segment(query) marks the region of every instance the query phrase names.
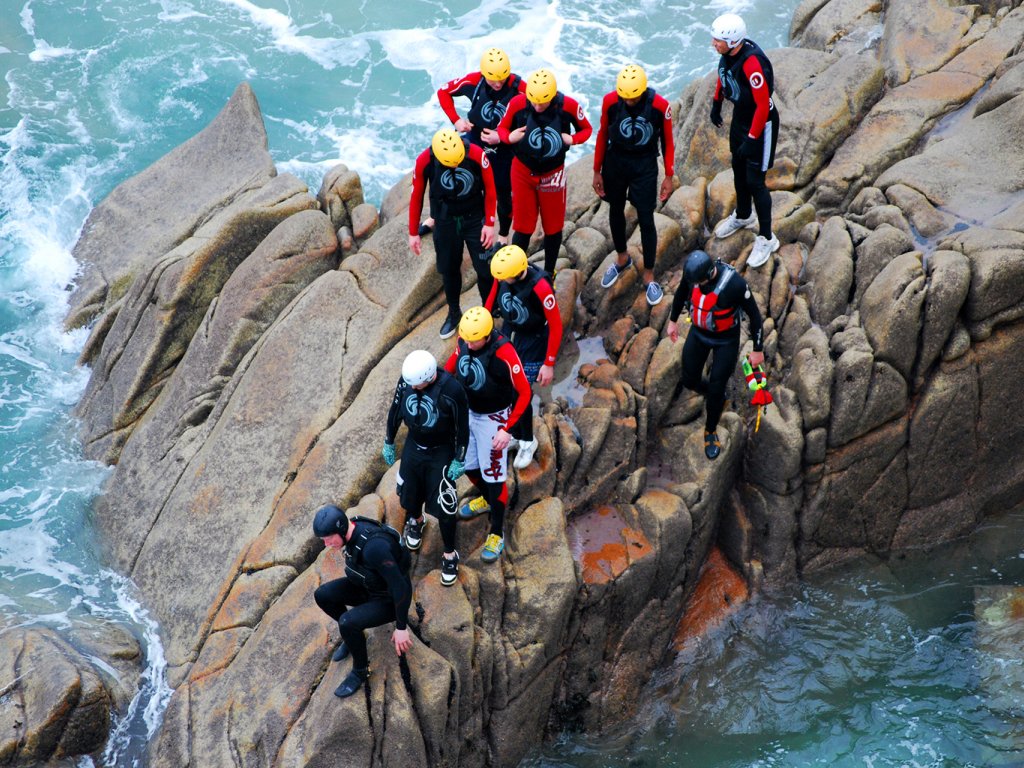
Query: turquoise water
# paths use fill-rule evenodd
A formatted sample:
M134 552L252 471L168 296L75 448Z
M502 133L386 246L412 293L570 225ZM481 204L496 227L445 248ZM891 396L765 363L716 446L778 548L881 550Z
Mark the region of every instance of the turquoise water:
M265 114L270 150L279 169L297 174L315 190L325 170L341 161L361 172L368 199L378 203L444 119L432 93L445 81L473 69L484 47L505 46L521 75L545 64L555 71L562 89L578 97L596 123L596 106L622 64L634 59L646 67L652 83L672 99L716 61L708 42L709 22L723 10L740 10L764 47L783 45L794 2L709 3L603 0L477 0L379 2L335 0L0 0L0 227L0 627L38 622L61 629L95 618L124 625L138 637L147 653L146 682L100 763L135 766L168 698L158 632L128 581L102 567L88 511L109 470L82 459L70 413L89 374L74 365L85 334L62 332L68 285L78 269L69 252L90 209L115 186L206 126L242 80L251 81ZM596 743L566 738L534 758L538 765L868 765L1006 765L1020 761L1020 722L994 706L986 671L998 659L978 652L972 603L975 584L1021 582L1020 520L997 541L1010 548L998 556L985 544L987 559L909 560L897 570L865 568L748 606L734 621L735 633L726 633L676 664L655 684L629 736ZM1019 660L1006 658L1001 669L1018 675Z

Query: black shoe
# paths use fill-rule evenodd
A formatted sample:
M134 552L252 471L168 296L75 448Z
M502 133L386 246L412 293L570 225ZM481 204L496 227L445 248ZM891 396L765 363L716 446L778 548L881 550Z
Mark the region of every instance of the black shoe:
M721 451L721 446L716 432L709 432L705 430L704 437L705 453L708 459L713 460L718 457Z
M449 314L441 328L439 335L441 339L447 339L453 336L457 331L460 319L460 316L449 312Z
M350 655L350 651L344 640L342 640L332 656L332 662L342 661Z
M368 678L368 669L361 670L353 669L338 687L337 687L333 694L340 698L346 698L352 695L359 690Z
M457 551L454 558L450 559L442 557L441 575L440 580L442 585L447 586L451 586L455 584L458 578L459 558Z
M406 548L413 551L417 550L422 546L423 531L426 523L425 519L417 520L410 516L406 521L403 533L403 537Z
M432 232L432 226L425 223L420 225L418 231L418 235L422 237L427 235Z

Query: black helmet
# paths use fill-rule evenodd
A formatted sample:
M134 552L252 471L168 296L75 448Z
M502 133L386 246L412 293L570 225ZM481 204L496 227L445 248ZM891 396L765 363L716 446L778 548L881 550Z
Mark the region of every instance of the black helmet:
M686 262L684 270L684 276L688 283L695 285L703 282L709 279L715 267L714 263L710 256L703 250L696 250L691 253Z
M318 510L313 521L313 533L320 539L335 534L341 534L344 540L348 530L348 520L344 511L333 505L326 505Z

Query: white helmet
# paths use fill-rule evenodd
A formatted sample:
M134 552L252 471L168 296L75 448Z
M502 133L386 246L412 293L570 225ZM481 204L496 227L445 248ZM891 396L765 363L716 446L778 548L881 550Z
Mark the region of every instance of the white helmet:
M745 23L739 15L732 13L726 13L716 18L712 25L712 38L724 41L731 48L740 44L746 37L747 32Z
M415 350L406 357L402 366L402 378L410 386L418 386L428 383L434 379L437 369L437 362L433 355L425 350Z

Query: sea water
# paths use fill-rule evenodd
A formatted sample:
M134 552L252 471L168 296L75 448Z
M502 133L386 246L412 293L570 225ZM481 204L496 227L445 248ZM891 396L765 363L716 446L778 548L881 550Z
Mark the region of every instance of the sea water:
M168 696L158 629L130 581L104 567L90 517L90 502L100 491L110 469L83 459L71 412L87 381L88 371L75 365L86 331L64 332L62 321L77 268L69 253L90 210L115 187L206 126L242 80L251 82L264 112L270 151L279 171L298 174L315 192L325 171L341 161L360 173L368 200L378 204L445 120L433 94L446 80L476 69L481 51L495 44L509 51L514 71L524 75L543 65L555 71L561 89L579 99L596 125L600 100L625 62L643 64L653 86L673 100L690 80L711 70L716 59L709 42L710 22L722 11L742 12L754 38L766 48L784 45L795 0L713 0L705 4L648 0L449 0L0 0L0 249L0 629L37 624L63 631L80 621L109 620L137 636L147 657L142 689L126 715L119 719L102 765L130 765L144 763L144 745L158 726ZM652 695L666 714L651 718L657 727L642 729L642 739L670 742L674 733L692 733L685 697L675 699L670 691L716 675L707 716L730 720L737 702L756 696L762 703L778 680L730 678L733 667L772 668L769 646L755 642L732 665L714 672L717 654L694 659L666 693ZM754 603L746 612L751 622L778 627L814 604L812 591ZM795 649L842 649L859 641L839 627L822 636L791 630ZM780 737L775 764L800 764L810 746ZM936 703L936 711L958 707L957 684L937 684L951 696ZM635 759L606 745L597 750L615 764ZM714 745L686 764L748 764L713 762ZM570 753L588 750L586 742L561 742ZM954 583L971 584L970 570L948 577ZM864 616L870 616L873 596L864 596ZM541 760L569 759L557 750ZM913 731L899 738L916 744ZM776 718L789 716L781 703Z

